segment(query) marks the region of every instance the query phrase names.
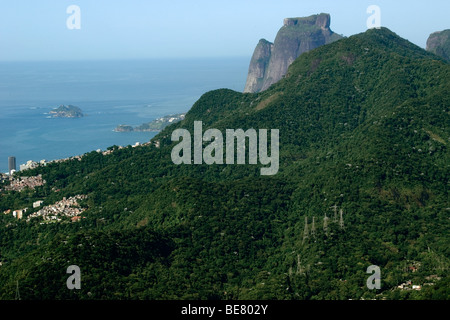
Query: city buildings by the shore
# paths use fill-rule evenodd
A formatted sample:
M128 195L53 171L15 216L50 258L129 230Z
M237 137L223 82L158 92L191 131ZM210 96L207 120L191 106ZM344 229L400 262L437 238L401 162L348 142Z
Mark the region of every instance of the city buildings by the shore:
M81 161L81 159L88 153L84 153L86 154L59 159L48 161L44 159L37 162L32 160L28 160L25 164L19 164L19 171L23 171L35 168L39 166L45 166L52 163L59 163L72 160L77 160ZM0 183L2 180L6 180L8 175L11 176L16 172L15 165L15 157L8 157L8 168L12 168L13 160L9 158L14 158L14 168L6 173L0 173ZM95 150L95 151L104 155L108 155L114 152L115 148L109 148L104 151L100 149ZM137 142L130 146L134 148L141 146L145 146L153 144L149 141L144 143ZM126 148L122 146L118 146L118 150ZM154 144L159 148L159 141Z

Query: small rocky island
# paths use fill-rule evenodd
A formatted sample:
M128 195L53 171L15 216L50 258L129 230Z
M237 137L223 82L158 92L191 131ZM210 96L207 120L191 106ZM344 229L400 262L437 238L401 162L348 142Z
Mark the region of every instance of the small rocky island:
M158 132L162 130L167 126L174 123L181 121L185 118L185 113L180 113L182 114L177 114L169 115L162 117L147 123L141 124L140 126L134 127L127 125L120 125L115 128L114 131L119 132Z
M71 105L61 105L57 108L56 108L49 112L50 115L54 118L79 118L84 116L81 109L79 107Z

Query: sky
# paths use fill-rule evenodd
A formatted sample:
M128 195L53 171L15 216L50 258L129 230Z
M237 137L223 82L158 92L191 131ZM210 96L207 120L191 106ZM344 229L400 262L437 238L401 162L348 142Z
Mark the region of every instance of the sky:
M381 25L425 49L427 37L433 32L450 28L450 0L411 1L399 0L228 0L172 0L168 1L136 0L0 0L0 61L73 60L221 57L250 57L259 39L264 38L273 42L284 18L307 16L324 12L331 14L331 29L337 33L350 36L367 30L367 20L371 14L367 13L369 5L377 5L380 9ZM74 4L79 8L79 20L72 10L66 11Z

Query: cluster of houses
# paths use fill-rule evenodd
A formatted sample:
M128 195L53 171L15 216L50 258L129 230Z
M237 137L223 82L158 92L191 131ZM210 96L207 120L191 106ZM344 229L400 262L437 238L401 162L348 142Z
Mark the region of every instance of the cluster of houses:
M85 209L80 207L79 200L83 200L88 197L84 195L77 195L69 198L64 197L63 200L59 201L52 205L46 206L39 210L31 214L27 218L27 223L31 218L42 217L46 221L61 221L65 217L69 217L73 223L81 219L81 214ZM25 209L13 210L9 209L3 212L5 214L12 214L14 218L22 219L29 208L23 208ZM40 200L33 203L33 209L40 207L44 201Z
M39 164L44 165L46 165L46 160L41 160L39 163L31 160L30 160L25 164L21 164L20 167L20 171L24 171L29 169L33 169L39 166Z
M27 212L28 210L28 208L23 208L25 209L13 210L12 213L13 217L18 219L22 219L23 218L23 214ZM35 208L40 207L43 203L42 199L33 203L33 208ZM9 209L3 212L5 214L11 214L11 209Z
M38 211L31 214L27 217L27 221L35 217L42 217L46 221L60 221L62 217L70 217L72 221L77 221L81 218L80 214L85 210L79 206L78 201L87 198L83 195L78 195L67 199L65 197L60 201L52 205L45 207ZM33 189L46 183L41 174L34 176L24 176L15 178L11 175L0 173L0 183L9 180L11 183L3 188L4 191L15 191L20 192L28 188ZM30 160L25 165L21 165L21 170L25 170L34 168L40 165L46 165L53 162L54 163L63 162L71 160L81 160L84 155L79 155L68 158L49 161L42 160L38 163ZM18 219L22 219L29 208L22 208L24 209L13 210L9 209L3 212L5 214L11 214ZM107 156L115 150L111 149L104 151L98 148L97 152ZM132 147L146 146L152 144L150 141L142 144L137 141ZM37 201L33 203L33 209L40 207L43 203L43 201ZM160 142L157 141L153 144L158 148ZM53 191L59 191L59 189L52 188ZM125 147L119 146L118 149L121 149Z
M441 279L442 278L436 275L431 275L424 278L428 281L430 282L423 283L423 286L421 285L415 284L410 280L407 281L397 286L398 289L405 290L415 290L419 291L422 290L423 287L424 286L430 286L434 285L434 281L437 281ZM415 272L418 269L411 269L411 267L408 267L413 271L411 272Z
M10 185L4 187L5 192L6 191L11 190L20 192L26 188L34 189L36 187L44 185L47 181L43 180L42 175L38 175L36 176L14 178L11 180Z
M71 160L77 160L81 161L84 155L79 155L66 158L58 159L49 161L45 160L40 160L42 161L37 162L30 160L25 164L20 164L20 171L24 171L29 169L33 169L39 166L45 166L52 163L58 163L65 162ZM0 182L13 179L12 174L8 174L0 173ZM95 151L104 155L108 155L112 153L115 149L111 149L103 151L100 148ZM140 146L144 146L151 145L151 141L143 143L137 142L131 146L134 148ZM160 141L155 141L157 142L152 143L159 148ZM119 146L118 149L123 149L123 146ZM15 170L11 171L15 173Z
M415 290L419 291L423 288L422 287L421 285L416 285L412 284L412 281L408 280L410 281L408 281L397 286L397 288L398 288L402 290Z
M80 214L86 209L80 207L79 200L83 200L88 197L84 195L77 195L69 198L64 197L63 200L59 201L52 205L46 206L40 210L31 214L27 217L27 221L33 218L42 217L46 221L61 221L65 217L69 217L73 223L81 218Z

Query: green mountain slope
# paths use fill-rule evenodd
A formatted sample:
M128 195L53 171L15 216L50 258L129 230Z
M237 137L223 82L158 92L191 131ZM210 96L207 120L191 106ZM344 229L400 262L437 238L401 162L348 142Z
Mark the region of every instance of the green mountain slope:
M450 65L383 28L371 30L304 53L290 67L286 77L261 94L245 94L225 89L205 93L193 106L182 121L167 127L154 138L152 144L143 147L118 149L106 156L93 151L79 160L53 164L29 171L30 176L41 172L47 183L33 191L3 194L0 210L29 206L35 200L44 198L49 204L75 194L88 195L80 222L41 223L39 219L28 222L3 215L0 219L1 236L0 299L13 299L18 282L22 299L355 299L366 298L409 299L448 299L449 236L448 204L450 121ZM280 129L280 168L275 176L260 176L260 165L173 165L171 133L178 128L186 128L192 133L195 121L203 121L203 129ZM81 290L68 290L65 283L67 266L77 264L83 273ZM366 285L370 264L381 268L381 289L369 290ZM401 290L396 287L410 280L422 290Z

